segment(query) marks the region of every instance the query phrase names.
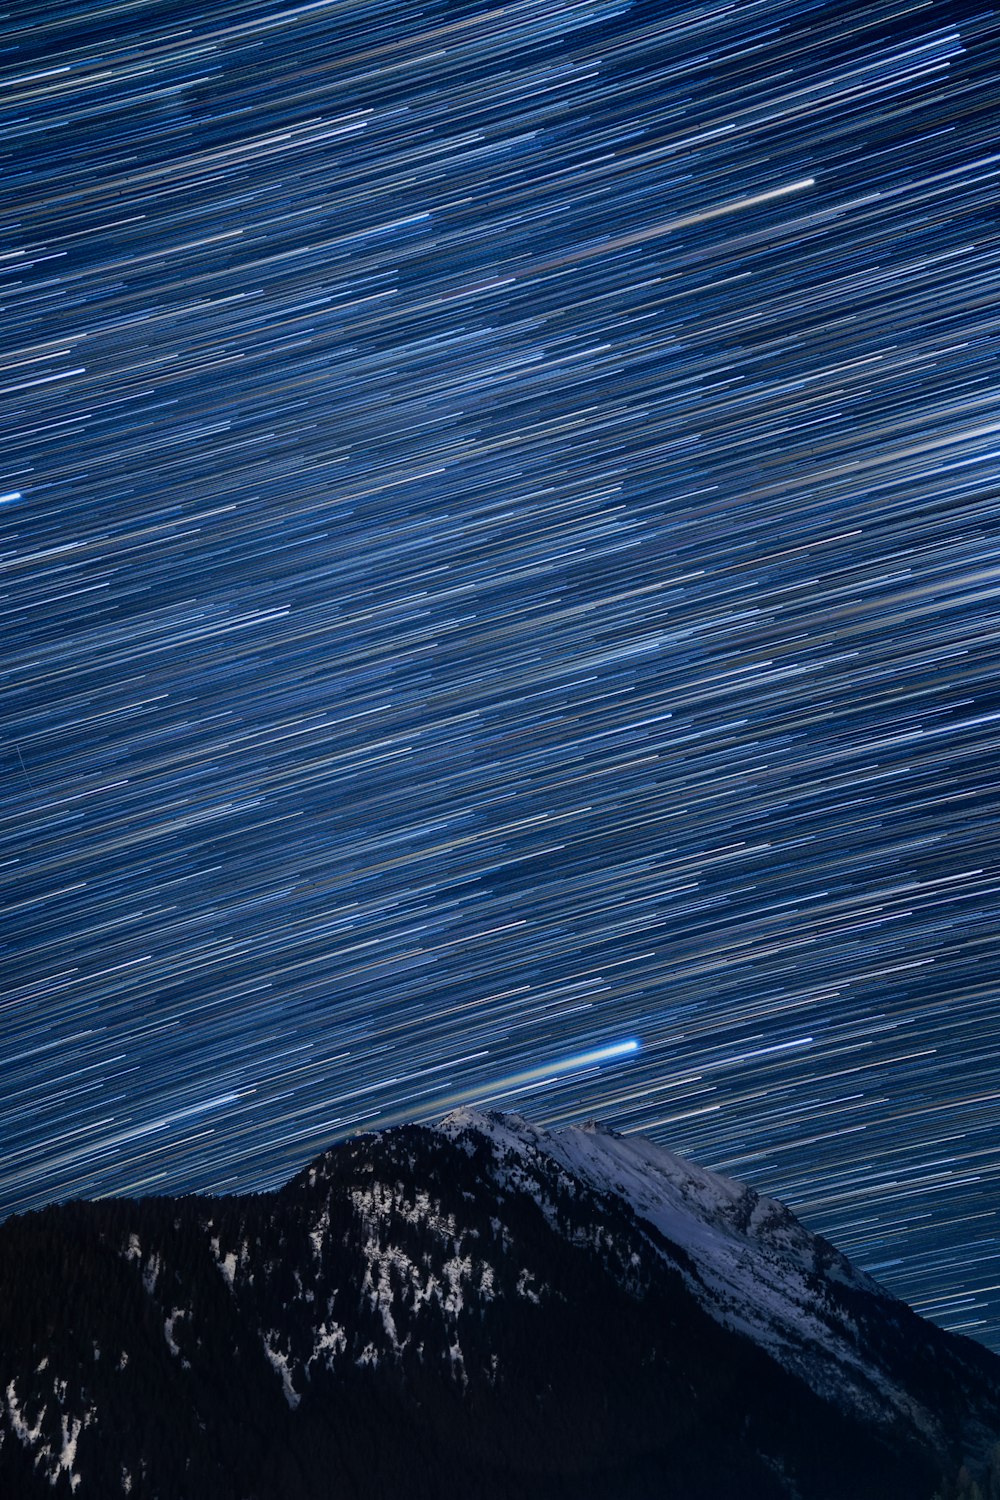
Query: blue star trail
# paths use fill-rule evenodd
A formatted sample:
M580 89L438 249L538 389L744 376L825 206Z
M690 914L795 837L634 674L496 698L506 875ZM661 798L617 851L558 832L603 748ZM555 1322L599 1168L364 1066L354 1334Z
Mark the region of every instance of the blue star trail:
M0 768L1 772L0 1210L7 1213L69 1196L274 1186L335 1139L465 1100L493 1100L553 1124L595 1115L774 1192L923 1313L1000 1348L1000 303L999 18L979 4L556 0L509 4L128 0L83 7L19 0L0 25Z

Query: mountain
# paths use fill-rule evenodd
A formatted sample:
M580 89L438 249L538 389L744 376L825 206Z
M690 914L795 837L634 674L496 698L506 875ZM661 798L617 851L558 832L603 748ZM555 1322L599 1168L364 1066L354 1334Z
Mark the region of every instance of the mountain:
M461 1494L486 1500L926 1500L963 1459L979 1465L1000 1433L1000 1358L921 1319L776 1202L634 1136L623 1137L593 1124L549 1133L516 1116L458 1110L433 1127L406 1126L334 1147L275 1194L73 1202L0 1224L0 1498L133 1496L148 1500L436 1500Z

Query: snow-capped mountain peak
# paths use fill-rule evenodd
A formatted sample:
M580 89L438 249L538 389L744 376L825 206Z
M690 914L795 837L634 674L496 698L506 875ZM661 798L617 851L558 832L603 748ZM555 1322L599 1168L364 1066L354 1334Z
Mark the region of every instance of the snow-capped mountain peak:
M147 1492L165 1500L211 1500L223 1493L254 1499L432 1500L456 1490L491 1500L619 1500L623 1494L674 1493L701 1500L737 1492L751 1500L925 1500L963 1458L983 1457L1000 1432L1000 1362L978 1346L932 1327L886 1293L777 1202L635 1135L624 1136L595 1123L549 1131L516 1115L458 1109L434 1126L406 1126L356 1138L325 1151L275 1194L71 1203L0 1226L0 1285L18 1292L0 1299L0 1495L37 1500Z

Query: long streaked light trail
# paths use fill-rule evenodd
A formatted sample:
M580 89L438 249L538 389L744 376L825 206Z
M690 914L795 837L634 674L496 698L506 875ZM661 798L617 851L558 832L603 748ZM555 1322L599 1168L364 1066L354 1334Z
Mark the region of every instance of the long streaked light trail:
M635 1055L641 1050L641 1042L634 1038L587 1051L546 1064L513 1073L484 1085L442 1095L422 1104L417 1111L410 1109L376 1117L364 1123L359 1129L365 1131L383 1129L406 1120L423 1121L464 1105L494 1103L550 1081L586 1072L607 1063Z

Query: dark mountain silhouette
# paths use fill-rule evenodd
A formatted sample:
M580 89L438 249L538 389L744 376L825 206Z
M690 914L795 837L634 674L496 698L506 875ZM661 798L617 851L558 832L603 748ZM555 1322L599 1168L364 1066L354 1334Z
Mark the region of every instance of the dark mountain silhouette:
M517 1117L461 1111L434 1127L402 1127L335 1147L274 1195L76 1202L15 1218L0 1226L0 1497L172 1500L433 1500L454 1494L499 1500L927 1500L963 1460L980 1467L1000 1431L1000 1360L972 1341L943 1332L911 1312L777 1203L655 1147L593 1126L547 1134Z

